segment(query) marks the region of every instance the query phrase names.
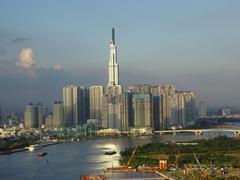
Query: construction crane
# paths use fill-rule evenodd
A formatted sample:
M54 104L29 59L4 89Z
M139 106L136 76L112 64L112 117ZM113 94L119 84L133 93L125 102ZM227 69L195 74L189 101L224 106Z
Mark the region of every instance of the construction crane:
M200 169L202 169L201 165L195 154L193 154L198 165L199 165Z
M137 146L136 146L133 152L132 153L132 154L128 162L127 163L128 168L129 166L131 161L137 149Z

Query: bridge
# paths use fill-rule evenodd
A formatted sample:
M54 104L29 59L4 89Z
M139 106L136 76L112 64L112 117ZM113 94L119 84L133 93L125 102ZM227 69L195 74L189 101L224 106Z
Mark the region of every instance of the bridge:
M195 134L196 135L201 135L205 132L231 132L236 136L240 136L240 129L236 129L222 128L216 128L214 129L184 129L168 130L164 130L154 131L155 134L159 134L161 135L167 133L173 133L171 134L176 135L176 133L187 133L191 132Z

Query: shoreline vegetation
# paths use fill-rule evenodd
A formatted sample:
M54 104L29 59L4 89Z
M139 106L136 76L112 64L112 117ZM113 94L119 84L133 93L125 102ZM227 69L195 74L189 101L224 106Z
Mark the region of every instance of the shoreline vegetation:
M0 145L0 155L8 155L14 153L25 151L29 150L26 148L30 146L30 145L39 144L42 146L40 147L45 147L61 143L61 141L57 141L55 142L51 141L41 142L35 140L31 140L22 139L18 140L5 143Z

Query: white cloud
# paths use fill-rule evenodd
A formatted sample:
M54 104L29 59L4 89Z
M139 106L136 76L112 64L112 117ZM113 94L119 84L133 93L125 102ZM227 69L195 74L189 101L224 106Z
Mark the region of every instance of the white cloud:
M57 64L53 66L53 69L57 71L59 71L63 69L62 65L61 64Z
M34 56L33 53L32 48L25 48L23 49L22 49L20 53L18 63L17 61L17 66L24 68L29 69L35 64L34 60Z

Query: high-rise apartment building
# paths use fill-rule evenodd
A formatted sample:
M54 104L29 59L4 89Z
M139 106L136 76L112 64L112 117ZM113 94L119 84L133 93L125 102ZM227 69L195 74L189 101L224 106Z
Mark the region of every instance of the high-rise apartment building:
M136 93L132 94L132 109L134 126L135 128L150 127L151 127L152 116L151 113L151 106L152 104L151 99L151 95L147 93Z
M30 128L36 128L40 127L44 124L43 115L43 107L41 103L39 103L34 106L34 104L30 103L26 106L26 109L24 115L24 119L25 127Z
M186 124L185 117L185 93L180 91L181 92L176 93L178 94L178 125L181 125L183 128Z
M64 114L64 124L67 126L72 125L74 124L73 111L73 90L74 86L67 86L63 88L63 98Z
M99 120L100 126L102 123L102 104L103 104L102 102L104 93L104 89L103 86L91 86L89 90L89 97L90 101L89 99L90 109L90 117L91 119L95 119Z
M205 101L200 101L198 107L198 114L201 116L207 116L207 106Z
M56 128L63 127L64 125L64 110L62 102L54 102L53 106L52 115L52 127Z
M123 106L122 99L122 95L116 95L114 96L109 96L108 103L108 124L109 128L116 129L122 130L122 110Z
M37 128L38 126L37 111L36 105L35 107L32 103L29 103L26 107L26 109L24 115L24 119L25 127L28 128Z
M141 84L139 85L135 85L131 87L129 87L128 91L134 93L149 93L150 94L151 93L151 89L152 87L150 85L146 84Z
M102 105L101 120L102 120L101 125L102 128L108 128L109 126L109 120L108 113L109 115L108 110L108 105L109 99L108 95L103 95L102 101Z
M42 103L37 103L36 105L37 117L38 123L38 127L40 127L44 124L43 113L43 107Z
M153 94L152 95L152 104L153 120L153 129L156 130L162 130L164 126L162 119L161 113L162 105L162 99L161 95L155 94L157 95Z
M167 85L162 85L158 87L158 92L162 99L161 106L161 117L162 121L161 125L162 125L161 129L165 129L170 127L176 124L178 120L177 114L177 97L176 90L175 86L166 84Z
M65 125L69 126L70 125L82 124L86 123L88 118L89 118L89 91L85 87L79 86L81 87L75 86L67 86L63 88L63 99L64 113L64 117Z
M194 92L192 91L185 91L184 94L184 104L185 120L186 124L191 124L195 122L196 107L194 106L196 106L195 102L196 96Z

